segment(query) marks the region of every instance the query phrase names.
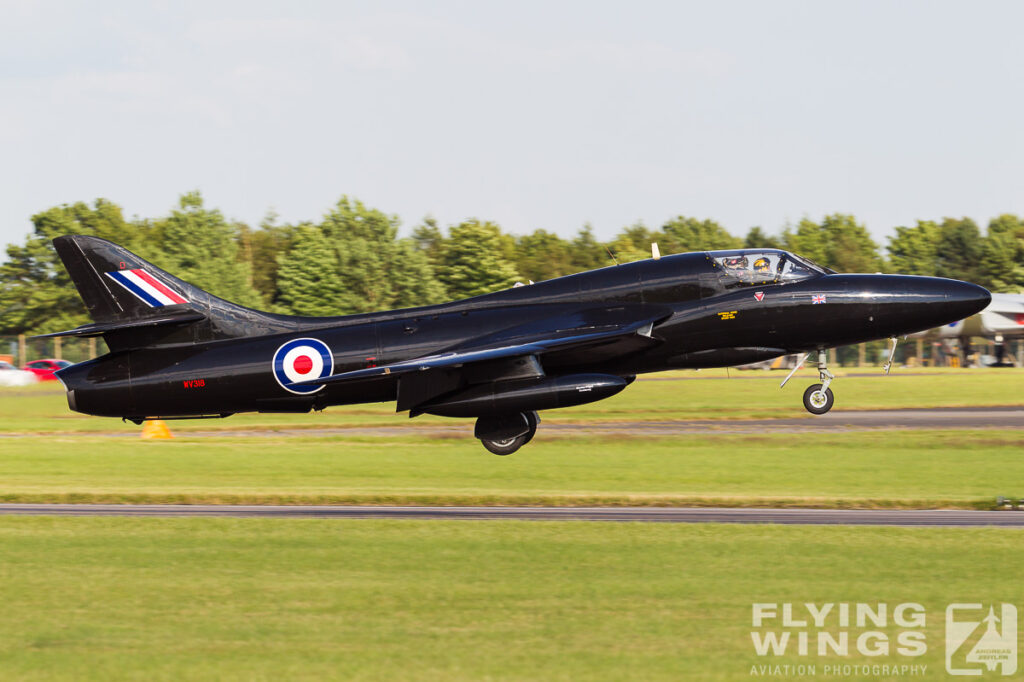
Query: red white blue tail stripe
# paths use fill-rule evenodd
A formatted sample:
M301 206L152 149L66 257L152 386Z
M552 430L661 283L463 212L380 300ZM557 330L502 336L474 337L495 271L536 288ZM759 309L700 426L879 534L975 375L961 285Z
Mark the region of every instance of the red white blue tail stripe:
M133 269L108 272L105 274L152 308L175 304L188 303L186 299L142 269Z

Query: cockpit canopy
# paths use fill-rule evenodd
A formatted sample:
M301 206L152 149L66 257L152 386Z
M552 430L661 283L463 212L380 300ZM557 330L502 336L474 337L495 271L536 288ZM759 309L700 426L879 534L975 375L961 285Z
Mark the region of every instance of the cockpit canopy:
M789 283L813 278L826 274L828 270L808 260L789 252L772 249L745 249L739 250L707 252L717 273L718 272L723 284L727 289L745 286L758 286L772 284Z

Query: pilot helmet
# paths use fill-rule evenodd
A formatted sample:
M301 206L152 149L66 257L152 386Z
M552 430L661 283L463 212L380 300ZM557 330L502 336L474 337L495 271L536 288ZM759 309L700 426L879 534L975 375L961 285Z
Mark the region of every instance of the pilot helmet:
M724 266L731 269L743 269L747 267L748 261L745 256L741 256L737 257L724 258Z
M767 274L770 273L770 264L767 258L763 257L759 257L759 258L755 260L753 265L755 272Z

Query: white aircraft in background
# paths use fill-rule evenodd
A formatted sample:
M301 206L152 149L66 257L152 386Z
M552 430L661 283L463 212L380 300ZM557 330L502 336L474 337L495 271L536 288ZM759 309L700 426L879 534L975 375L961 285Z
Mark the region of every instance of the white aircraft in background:
M1007 349L1005 343L1014 340L1018 340L1015 362L1018 366L1024 364L1024 358L1020 351L1021 343L1024 339L1024 294L1004 294L994 293L990 304L980 312L968 318L921 334L932 335L936 330L941 339L955 339L959 341L961 352L967 355L971 337L983 337L994 342L996 355L996 365L1003 365L1003 359Z

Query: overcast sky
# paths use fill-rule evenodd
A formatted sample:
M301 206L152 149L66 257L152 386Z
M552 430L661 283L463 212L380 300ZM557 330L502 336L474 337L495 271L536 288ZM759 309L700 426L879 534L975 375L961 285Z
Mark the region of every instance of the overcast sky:
M716 2L480 1L382 2L80 2L0 0L0 244L24 238L34 212L57 204L106 197L123 206L128 216L164 216L182 192L197 188L228 216L256 225L271 208L285 221L318 218L344 193L402 218L407 230L429 213L445 225L472 216L494 220L516 234L543 228L569 235L589 221L602 238L639 219L653 227L678 214L718 220L738 236L755 224L775 233L787 223L832 212L853 212L881 242L894 226L925 218L968 215L982 222L1002 212L1024 213L1024 2Z

